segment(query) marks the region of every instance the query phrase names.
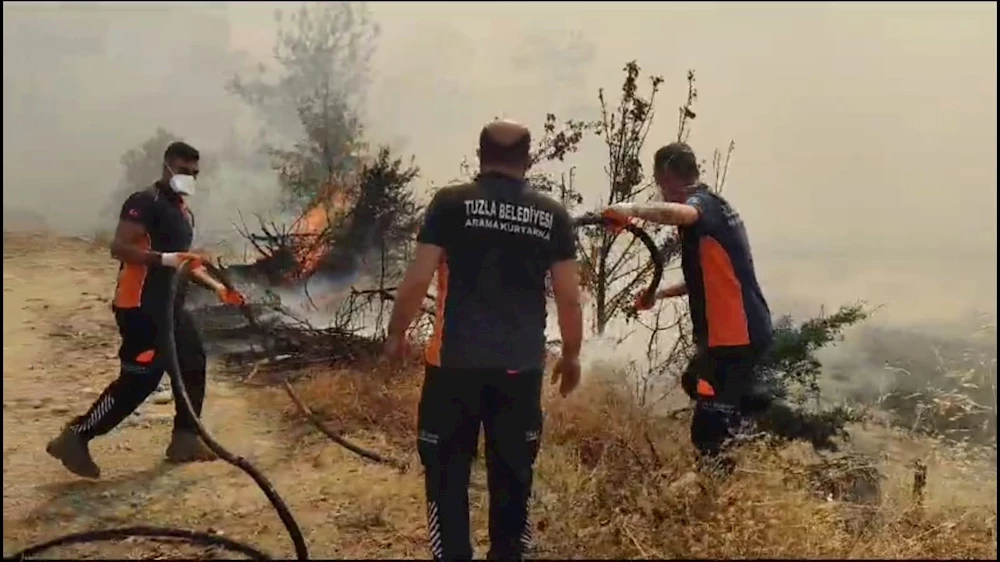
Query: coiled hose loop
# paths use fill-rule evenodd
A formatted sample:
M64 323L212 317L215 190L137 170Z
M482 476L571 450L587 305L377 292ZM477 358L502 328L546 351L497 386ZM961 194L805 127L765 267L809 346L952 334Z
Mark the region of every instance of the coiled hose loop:
M655 241L647 232L637 225L629 223L623 228L641 241L648 250L653 267L653 275L649 285L644 292L644 299L653 299L662 279L665 265L664 255L659 249ZM572 220L575 228L608 224L606 219L598 213L588 213Z

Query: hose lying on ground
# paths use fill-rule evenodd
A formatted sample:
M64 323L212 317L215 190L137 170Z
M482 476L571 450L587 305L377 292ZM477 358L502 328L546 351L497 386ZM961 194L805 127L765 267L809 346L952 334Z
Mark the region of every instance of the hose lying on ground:
M216 546L234 552L243 554L253 560L273 560L269 555L249 545L216 534L180 529L146 526L129 527L81 532L67 535L28 547L10 556L5 556L3 560L23 560L57 547L83 543L123 540L133 537L141 537L157 539L176 539L202 546Z
M182 274L190 268L189 260L181 265L171 283L166 314L166 340L165 351L168 360L167 369L172 384L183 407L194 421L197 432L208 448L226 462L246 472L258 485L277 512L293 543L297 560L308 560L308 549L301 531L288 507L265 476L244 458L231 453L221 446L207 431L196 416L182 378L180 368L174 332L175 303L179 288L187 276ZM43 543L30 546L9 556L5 556L3 560L17 560L40 554L54 547L82 543L120 540L132 537L185 540L190 543L205 546L215 546L245 555L256 560L269 560L273 558L252 546L214 534L180 529L141 526L82 532L64 536ZM209 264L205 266L216 269Z
M325 425L301 400L288 381L284 381L283 386L287 394L302 414L318 429L333 441L352 452L362 457L378 463L390 466L402 472L406 470L407 466L406 464L393 458L385 457L356 445L347 440L336 432Z

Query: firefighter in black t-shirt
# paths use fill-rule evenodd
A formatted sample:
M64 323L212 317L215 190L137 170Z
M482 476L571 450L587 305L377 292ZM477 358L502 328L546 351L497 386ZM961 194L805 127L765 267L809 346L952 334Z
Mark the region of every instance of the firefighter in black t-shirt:
M564 397L579 383L579 355L582 338L582 320L575 239L569 215L563 205L533 189L523 178L529 164L530 134L524 126L508 121L496 121L482 129L479 149L480 173L472 183L443 188L434 195L418 237L417 252L400 287L388 331L387 354L400 357L405 351L405 335L435 274L437 281L435 328L425 354L426 370L418 416L418 449L425 471L430 550L435 559L471 559L468 495L471 462L476 456L480 425L484 426L490 502L489 513L490 559L520 560L532 539L527 507L542 426L541 398L546 337L546 277L550 274L562 339L562 356L555 373Z
M199 152L184 142L174 142L165 151L162 178L150 187L132 194L123 205L110 252L121 263L112 307L121 338L119 377L108 386L85 414L74 419L46 448L48 453L62 462L67 469L83 477L98 478L101 471L90 455L88 444L91 439L109 432L131 414L157 387L166 368L164 328L168 306L175 306L174 333L183 382L196 412L199 417L205 393L206 360L200 336L189 313L183 309L183 289L173 304L167 301L175 270L186 260L196 261L190 275L193 280L217 293L224 303L236 305L243 303L243 297L212 278L198 262L201 258L190 251L194 236L194 218L184 199L192 195L199 170ZM167 460L174 462L190 462L215 458L197 435L195 428L174 388L175 414L172 438L166 452Z

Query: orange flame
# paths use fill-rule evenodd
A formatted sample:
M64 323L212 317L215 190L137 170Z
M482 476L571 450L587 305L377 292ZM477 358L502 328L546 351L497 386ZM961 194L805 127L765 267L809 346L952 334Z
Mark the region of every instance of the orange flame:
M346 210L350 201L346 190L338 186L329 185L325 190L325 194L317 199L316 203L292 225L291 231L294 236L295 244L295 258L300 267L291 275L295 278L303 278L312 273L318 265L323 256L326 249L319 239L330 224L330 220Z

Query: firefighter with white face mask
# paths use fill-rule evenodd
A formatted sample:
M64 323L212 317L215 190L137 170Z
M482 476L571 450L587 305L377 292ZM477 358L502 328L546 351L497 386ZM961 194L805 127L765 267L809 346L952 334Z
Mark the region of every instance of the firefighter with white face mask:
M165 150L162 177L151 186L131 194L122 206L111 250L112 256L121 263L112 306L121 337L119 377L108 386L86 413L72 420L46 448L50 455L60 460L67 469L80 476L97 479L101 472L89 453L89 440L110 431L125 419L157 388L166 368L166 353L163 349L167 307L174 306L174 333L182 377L196 414L200 416L205 394L206 358L199 334L189 313L183 309L184 291L180 291L175 300L170 303L170 287L177 268L190 259L194 261L190 276L193 281L216 292L222 302L233 305L243 304L243 297L210 276L200 262L202 257L190 251L194 235L194 218L186 202L196 191L200 155L196 149L184 142L174 142ZM174 390L176 410L171 441L166 451L167 460L174 462L210 461L214 456L197 435L195 421L189 417Z

